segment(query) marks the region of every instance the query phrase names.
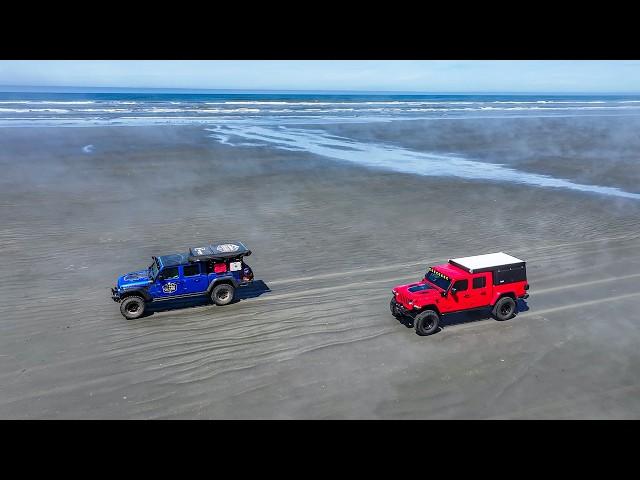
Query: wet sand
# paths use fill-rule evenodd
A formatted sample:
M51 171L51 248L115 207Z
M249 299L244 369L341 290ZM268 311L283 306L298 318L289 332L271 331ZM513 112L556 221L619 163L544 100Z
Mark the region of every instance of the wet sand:
M640 202L578 192L410 175L358 167L303 153L280 151L267 147L230 147L214 142L201 127L100 127L92 128L0 128L0 216L0 257L6 282L0 293L0 418L338 418L638 418L640 414L640 329L637 303L640 298ZM456 317L433 337L421 337L389 315L390 288L420 278L429 263L500 249L527 260L532 296L516 318L505 323L471 316ZM248 261L261 283L227 308L203 305L155 313L138 321L125 321L109 294L117 275L148 266L151 255L181 251L191 245L226 239L242 239L254 252ZM598 174L599 184L632 188L623 178L638 178L640 168L629 152L627 175L608 177ZM484 151L486 138L470 135L441 149L478 153ZM425 125L401 122L389 130L398 138L421 138ZM568 150L569 165L596 161L596 156ZM537 126L526 131L531 146L545 141ZM546 162L544 173L567 170L564 163ZM429 128L451 131L450 124L432 122ZM352 125L350 135L373 135Z

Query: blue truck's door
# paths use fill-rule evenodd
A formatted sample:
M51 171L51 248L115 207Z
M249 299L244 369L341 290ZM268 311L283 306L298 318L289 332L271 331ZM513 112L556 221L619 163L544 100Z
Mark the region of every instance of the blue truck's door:
M154 297L163 298L171 298L182 294L184 280L180 277L179 268L177 267L166 267L161 271L162 279L158 278L155 283L154 288Z
M183 289L182 294L204 294L208 286L208 279L203 267L206 267L198 262L191 265L182 266L183 274Z

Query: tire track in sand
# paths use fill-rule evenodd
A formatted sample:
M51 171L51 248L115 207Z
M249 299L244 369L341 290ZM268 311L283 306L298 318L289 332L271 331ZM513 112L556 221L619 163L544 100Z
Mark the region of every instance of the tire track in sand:
M139 385L178 384L204 381L229 372L254 368L268 362L289 360L308 351L371 339L386 335L407 333L384 316L388 309L381 310L377 321L372 321L371 312L362 301L386 290L391 282L417 278L413 275L404 275L301 290L262 296L218 312L207 307L170 312L136 325L127 323L115 326L106 342L107 349L95 352L97 356L112 360L122 359L140 371ZM523 248L516 251L536 252L527 259L545 259L543 264L554 260L545 253L551 249L568 249L562 256L584 255L586 249L571 251L574 246L597 244L604 242L634 242L639 237L625 235L536 248ZM392 265L279 280L270 284L283 285L318 281L355 274L383 272L402 268L397 264ZM591 306L606 300L622 300L639 296L636 292L522 313L518 317L531 318L564 310ZM111 388L128 378L126 373L85 381L72 388L100 387ZM443 333L456 333L469 328L504 327L491 320L447 326ZM331 293L348 288L353 289L340 306L333 305ZM264 325L257 336L247 335L246 329L257 322ZM537 297L558 290L553 287L531 292ZM34 395L27 395L4 400L2 404L21 401ZM563 285L563 289L579 288L590 282L579 282L571 285ZM59 391L59 387L51 390L37 392L39 396ZM55 363L59 366L78 363L70 360ZM428 261L419 261L401 265L424 265ZM43 371L50 366L35 367L30 372ZM600 284L621 279L619 278L597 280ZM183 343L185 339L189 339L186 352ZM145 336L147 340L140 344L140 336ZM50 304L42 307L45 314ZM634 274L624 278L638 277Z
M304 320L307 305L303 300L303 306L296 311L290 313L301 320L294 326L290 325L283 328L278 326L281 322L277 317L269 321L275 329L270 332L266 331L256 335L249 335L240 333L239 337L229 337L225 339L203 338L199 334L190 351L185 351L180 339L175 339L167 344L165 339L142 346L131 346L144 357L143 363L167 362L160 368L150 367L159 374L157 381L176 383L189 383L206 379L239 368L248 368L252 365L256 366L266 360L278 361L287 360L316 348L315 343L324 348L345 343L349 343L399 331L386 323L378 325L365 319L365 322L358 321L358 315L350 315L349 328L342 322L334 323L329 331L322 328L322 323L307 324ZM607 300L613 301L640 296L639 291L612 297L608 297L530 312L521 313L520 317L535 317L562 310L587 307ZM467 329L496 323L491 319L447 326L445 331L454 333ZM336 334L340 336L330 341L307 343L308 339L318 340L324 336L318 334ZM581 288L585 282L565 286L567 288ZM607 278L596 283L605 283L615 281L620 278ZM287 338L288 345L284 346L280 344L283 338ZM331 317L338 312L327 312L327 317ZM640 276L640 273L627 276L633 278ZM299 332L295 335L288 335L295 330ZM555 290L547 288L546 294ZM297 342L301 339L305 339L301 344ZM231 363L225 367L224 363Z

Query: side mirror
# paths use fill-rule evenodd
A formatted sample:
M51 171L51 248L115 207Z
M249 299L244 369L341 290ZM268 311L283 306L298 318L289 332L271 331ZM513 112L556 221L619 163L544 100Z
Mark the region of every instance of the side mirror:
M442 291L441 294L442 297L446 297L447 295L447 291Z
M454 294L458 291L457 290L456 288L451 288L451 290L450 290L452 294Z
M161 274L159 274L156 278L156 280L164 280L164 276Z

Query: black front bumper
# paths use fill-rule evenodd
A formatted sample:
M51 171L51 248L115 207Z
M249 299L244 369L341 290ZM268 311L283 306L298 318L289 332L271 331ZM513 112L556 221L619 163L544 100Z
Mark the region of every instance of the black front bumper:
M116 302L120 302L121 298L120 299L120 295L116 288L111 288L111 292L112 292L111 298Z
M413 318L413 311L406 308L400 303L396 301L394 296L391 302L395 311L394 315L400 316L404 316Z

